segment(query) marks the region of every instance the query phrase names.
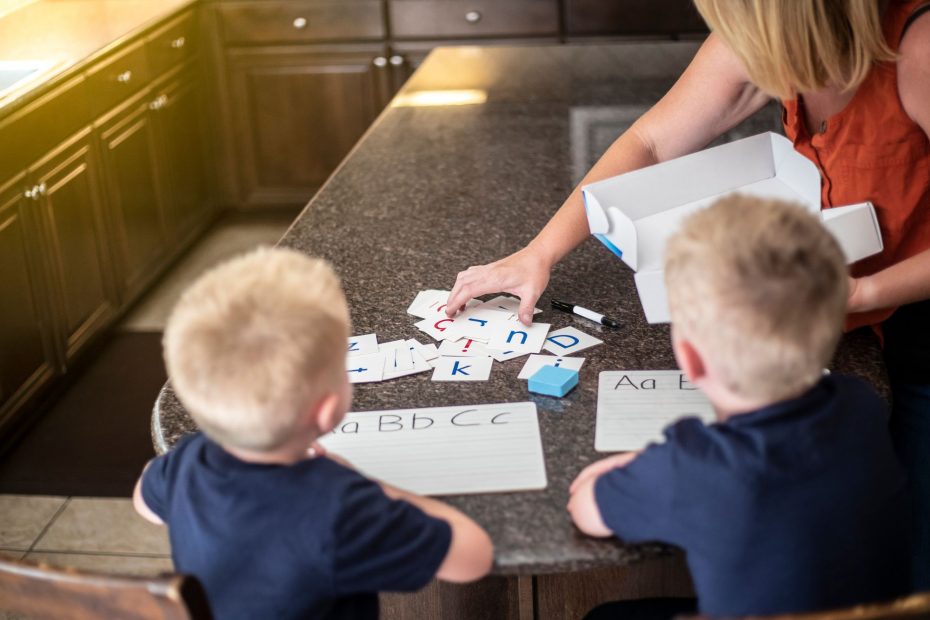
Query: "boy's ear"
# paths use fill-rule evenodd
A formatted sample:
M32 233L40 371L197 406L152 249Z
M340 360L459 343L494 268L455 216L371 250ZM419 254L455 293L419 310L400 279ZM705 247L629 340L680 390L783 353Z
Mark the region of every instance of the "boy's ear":
M673 334L672 342L674 354L680 368L684 373L692 384L698 385L701 380L706 377L707 371L702 356L689 340L677 337Z
M339 420L341 405L341 399L339 394L335 392L329 392L322 397L313 407L311 413L314 425L318 431L319 435L323 435L331 431Z

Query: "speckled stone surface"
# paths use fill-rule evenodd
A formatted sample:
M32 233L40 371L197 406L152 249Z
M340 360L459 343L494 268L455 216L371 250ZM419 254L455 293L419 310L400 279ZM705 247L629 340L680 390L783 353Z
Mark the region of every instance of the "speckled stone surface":
M455 107L390 107L289 230L281 243L330 260L340 272L352 310L355 334L377 332L380 341L408 338L429 339L412 326L417 319L404 311L419 289L451 287L459 270L495 259L524 246L546 222L572 189L574 169L592 164L589 139L605 122L628 117L659 99L697 49L694 43L635 44L512 48L443 48L432 54L404 90L479 89L488 91L487 104ZM573 528L565 509L568 485L581 468L600 457L593 449L598 374L605 369L675 369L668 326L649 326L643 317L630 270L592 238L556 266L536 320L552 323L553 330L570 325L603 339L605 344L585 351L580 385L562 400L530 394L525 381L516 379L525 357L495 365L490 380L483 383L432 383L428 372L383 383L356 385L355 411L533 400L538 407L549 485L545 491L452 497L446 499L471 515L489 531L496 545L496 572L504 574L552 573L633 562L649 554L670 552L661 545L632 546L584 537ZM832 370L864 376L887 396L887 383L876 339L868 332L845 336ZM168 386L158 400L152 420L156 449L163 451L195 427ZM551 296L603 311L623 324L617 331L548 308ZM741 130L745 135L773 127L770 113Z

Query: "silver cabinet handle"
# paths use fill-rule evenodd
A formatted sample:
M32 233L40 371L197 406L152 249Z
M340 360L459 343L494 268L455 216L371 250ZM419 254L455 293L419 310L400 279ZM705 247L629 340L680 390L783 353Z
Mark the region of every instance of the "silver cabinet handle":
M181 36L171 41L170 47L174 49L181 49L185 46L186 42L186 38L183 36Z
M132 76L132 70L127 70L120 73L116 76L116 81L123 84L127 83L131 80Z
M465 17L466 21L473 24L479 22L482 18L482 14L478 11L473 10L466 12Z
M40 196L44 196L46 193L46 184L43 182L38 185L36 185L31 188L26 190L24 193L25 198L34 200L38 200Z
M375 58L372 61L375 66L380 68L384 67L388 64L388 60L384 57L380 56Z
M160 110L166 106L168 102L168 98L166 94L162 94L154 100L149 104L149 109L155 111Z
M392 55L389 60L390 64L394 66L400 66L404 64L404 58L399 55Z
M307 27L308 23L307 19L303 17L298 17L293 20L293 27L299 30L303 29Z

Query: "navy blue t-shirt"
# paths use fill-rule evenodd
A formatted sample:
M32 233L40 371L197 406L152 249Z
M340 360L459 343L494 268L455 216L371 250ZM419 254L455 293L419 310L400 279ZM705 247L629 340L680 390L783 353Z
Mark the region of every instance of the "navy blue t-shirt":
M182 440L172 451L153 460L143 476L141 490L144 501L168 526L174 564L178 572L196 576L204 587L216 618L326 618L377 618L378 612L377 591L415 591L431 581L450 547L451 529L447 522L429 516L408 502L389 499L376 483L327 458L308 459L289 466L256 464L240 461L198 432Z
M886 600L905 594L908 586L908 505L904 472L896 458L889 438L887 405L861 380L832 375L798 398L706 426L696 419L684 419L666 428L663 444L652 444L628 466L603 474L595 483L595 498L605 524L619 537L629 542L664 541L684 548L703 614L734 616L774 614L839 608L859 603Z

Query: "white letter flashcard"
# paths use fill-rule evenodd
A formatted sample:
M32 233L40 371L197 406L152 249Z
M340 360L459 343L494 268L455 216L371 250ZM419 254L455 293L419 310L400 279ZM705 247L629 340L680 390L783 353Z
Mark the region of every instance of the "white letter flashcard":
M511 320L517 320L519 311L520 299L511 296L501 295L492 299L482 303L478 308L487 308L505 312L509 314ZM543 312L542 310L534 307L533 315Z
M546 339L543 348L548 351L556 355L569 355L603 343L603 341L573 327L567 327L551 332Z
M438 352L440 356L449 357L489 357L490 355L484 344L467 338L456 341L446 340L442 342L438 348Z
M502 351L512 351L526 353L539 353L549 331L550 324L542 323L535 323L527 327L521 323L512 321L499 325L495 325L495 330L491 335L488 347Z
M412 365L410 369L397 369L389 368L386 359L386 364L383 375L383 380L387 380L433 370L433 367L415 350L411 351Z
M529 354L529 351L520 351L508 350L504 351L491 348L488 345L487 350L490 356L497 362L502 362Z
M489 357L440 357L432 375L432 381L487 381L490 375L493 359Z
M379 351L385 355L385 372L389 371L393 372L410 370L414 367L414 363L411 349L405 340L399 340L379 344Z
M542 367L546 365L565 368L572 370L579 371L586 358L572 357L566 357L547 355L531 355L528 359L518 375L518 379L528 379Z
M377 382L382 380L385 362L385 356L381 353L353 356L347 357L347 371L350 383L356 383Z
M380 352L376 334L372 333L358 336L353 336L348 339L348 356L368 355Z
M446 331L446 339L452 339L467 338L488 341L496 325L510 321L510 314L498 310L476 307L464 311L456 316L454 322Z
M439 357L438 348L433 344L424 344L414 339L409 339L406 344L410 345L411 350L415 351L421 355L425 361L430 361Z
M450 293L450 291L446 291L433 289L420 291L408 308L407 312L412 315L421 318L427 318L435 313L435 307L437 300L442 300L437 303L443 303Z
M415 323L415 326L421 331L438 341L446 339L444 332L453 324L454 319L445 318L443 314L443 318L439 318L431 317Z

